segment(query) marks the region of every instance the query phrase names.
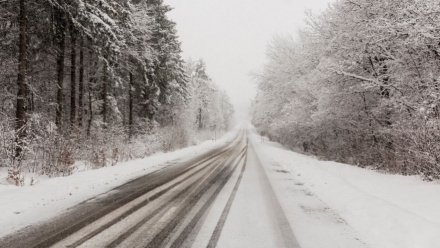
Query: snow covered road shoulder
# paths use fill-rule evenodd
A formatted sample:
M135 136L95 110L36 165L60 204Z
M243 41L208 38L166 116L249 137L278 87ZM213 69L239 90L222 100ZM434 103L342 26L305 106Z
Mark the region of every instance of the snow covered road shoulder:
M67 177L52 178L44 180L33 186L18 187L10 185L0 185L0 237L7 235L24 227L30 225L49 219L60 214L67 209L79 203L98 195L106 193L115 187L141 176L178 162L189 159L221 146L229 142L236 136L237 130L234 130L215 142L211 140L206 141L198 145L173 152L167 153L159 153L147 158L121 163L115 166L79 172Z
M257 135L252 135L252 139L260 158L264 164L292 226L299 242L303 248L336 247L411 248L427 248L440 247L440 184L436 182L425 182L418 177L408 177L396 175L389 175L370 170L333 162L321 161L314 158L290 151L276 143L270 142Z

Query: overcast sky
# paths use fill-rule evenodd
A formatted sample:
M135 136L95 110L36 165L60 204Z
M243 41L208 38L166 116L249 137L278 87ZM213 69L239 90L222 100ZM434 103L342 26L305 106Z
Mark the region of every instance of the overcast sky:
M206 62L209 75L220 87L226 90L240 116L248 107L255 94L255 86L250 73L259 71L264 63L266 47L275 35L295 34L298 29L304 25L305 11L309 9L316 13L325 9L331 0L164 0L175 9L169 15L176 22L185 58L197 59L202 58Z

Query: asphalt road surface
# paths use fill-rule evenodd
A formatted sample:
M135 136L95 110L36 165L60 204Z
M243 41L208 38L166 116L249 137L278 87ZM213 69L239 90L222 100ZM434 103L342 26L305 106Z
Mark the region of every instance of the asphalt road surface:
M116 188L105 194L94 197L68 210L62 215L40 224L28 227L12 235L0 239L0 247L131 247L263 247L268 248L299 247L296 239L266 175L244 130L232 141L226 145L185 161L170 165L162 169L138 178Z

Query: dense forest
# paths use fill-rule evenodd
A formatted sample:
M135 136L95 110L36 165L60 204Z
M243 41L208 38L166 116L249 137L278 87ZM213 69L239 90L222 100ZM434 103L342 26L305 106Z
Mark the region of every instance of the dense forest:
M225 130L229 127L233 110L227 96L207 76L204 61L186 62L182 59L181 46L177 36L176 25L167 15L171 8L159 0L9 0L0 2L0 123L0 166L9 168L9 178L19 185L22 181L22 171L29 171L49 175L66 175L71 174L75 161L85 161L93 167L99 167L125 160L143 157L159 150L171 150L191 144L200 133L200 139L208 137L207 133Z
M258 130L272 138L300 151L316 155L324 159L334 160L366 167L373 167L380 170L408 175L421 174L427 179L440 178L440 39L440 6L438 0L338 0L319 16L309 15L306 26L295 38L277 37L268 49L268 61L262 73L258 75L258 95L254 104L253 121Z

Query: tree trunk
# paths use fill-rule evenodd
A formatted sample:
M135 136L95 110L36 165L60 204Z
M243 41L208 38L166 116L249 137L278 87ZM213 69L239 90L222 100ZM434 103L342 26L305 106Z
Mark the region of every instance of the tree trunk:
M152 86L153 82L154 82L153 77L149 72L145 78L144 76L144 99L146 103L144 107L145 109L146 116L151 122L154 118L155 113L154 109L152 96L153 96L152 90Z
M199 108L198 123L199 129L203 129L202 118L202 108Z
M379 88L380 92L379 93L381 97L387 101L390 97L391 92L389 86L390 82L390 78L388 74L388 67L386 63L386 59L381 57L375 57L375 62L379 65L376 70L374 64L370 57L370 63L374 71L378 78L382 81L382 85ZM385 155L385 163L387 164L388 168L392 169L396 168L396 160L394 144L393 137L392 135L384 135L385 144L385 148L387 151ZM384 127L387 129L391 129L393 124L391 118L392 112L390 106L386 106L384 110Z
M84 97L84 41L82 37L81 36L80 47L80 54L79 63L80 67L79 70L79 87L78 106L78 121L79 127L82 127L83 125L84 105L83 101Z
M76 86L76 38L76 32L75 28L71 22L70 25L71 47L71 85L70 106L70 124L71 126L75 125L76 121Z
M28 106L27 100L28 98L27 73L27 52L28 46L27 31L26 5L25 0L20 0L19 27L20 31L19 36L19 44L18 77L17 82L18 90L17 94L16 117L16 124L15 129L16 137L16 141L15 158L21 158L23 151L24 140L26 137L26 129L27 119L26 115Z
M129 94L129 131L129 139L131 140L133 133L133 92L134 82L133 75L130 71L130 77Z
M93 120L93 114L92 101L92 97L93 83L95 79L95 76L90 75L94 72L97 67L96 65L95 67L93 52L94 51L90 50L89 55L89 61L88 80L89 78L88 85L88 108L89 116L87 130L87 136L90 137L91 133L91 128Z
M108 106L107 100L108 102L108 81L107 83L108 77L107 73L108 67L107 62L104 62L103 73L103 82L102 98L103 102L102 111L104 127L105 129L107 126L108 116L107 104Z
M92 101L92 95L91 86L91 82L89 85L88 98L88 102L89 116L87 130L87 136L90 137L91 133L91 127L93 119Z
M56 115L56 119L55 123L58 128L62 128L61 127L63 120L63 108L64 94L63 90L64 72L65 47L65 36L66 22L63 11L57 8L56 7L54 15L55 15L56 29L55 37L58 48L57 55L57 100Z

